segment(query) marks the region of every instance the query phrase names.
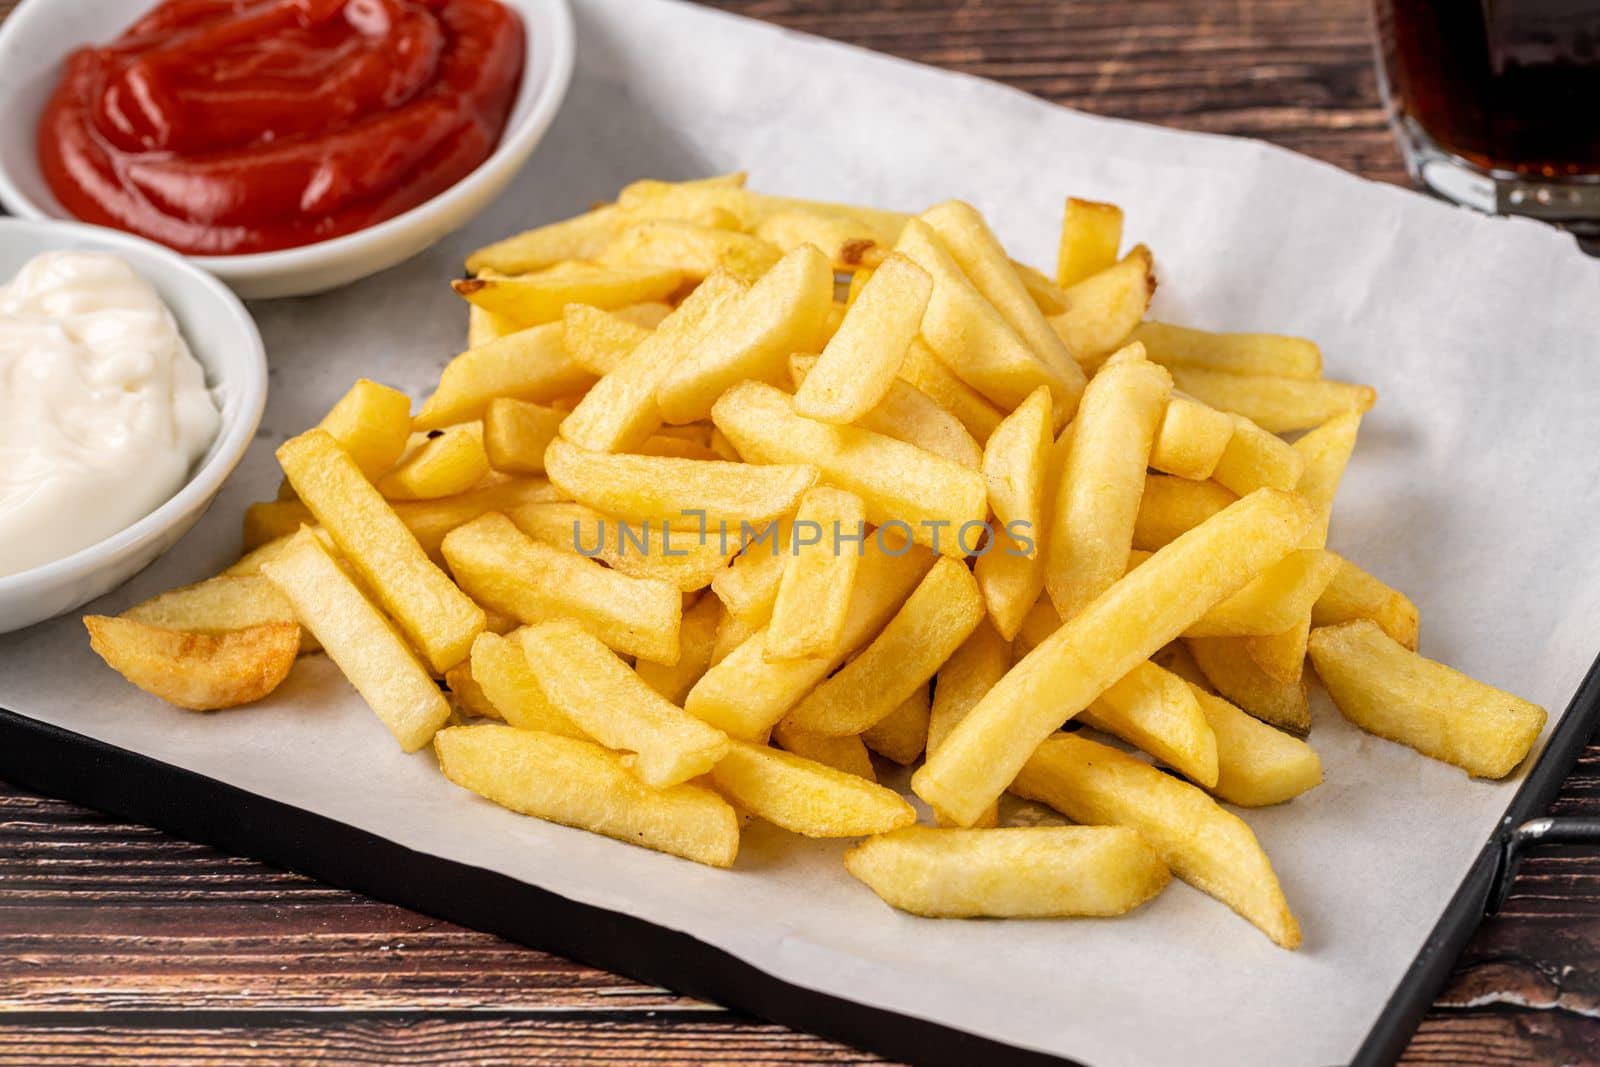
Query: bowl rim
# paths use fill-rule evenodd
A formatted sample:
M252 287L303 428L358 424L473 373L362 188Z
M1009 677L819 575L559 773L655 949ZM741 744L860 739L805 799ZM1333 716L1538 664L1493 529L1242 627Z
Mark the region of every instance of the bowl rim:
M574 21L568 0L500 0L524 20L525 78L544 49L549 49L549 71L541 83L532 89L528 112L516 126L507 126L493 152L454 184L404 212L363 229L310 244L272 251L227 255L191 255L167 249L223 279L238 279L307 269L368 252L377 253L397 237L449 212L498 178L506 168L517 169L545 134L562 105L573 76L576 50ZM83 224L79 219L49 211L26 195L0 158L0 202L17 217L27 220ZM24 0L0 26L0 54L4 54L11 38L23 33L31 17L42 17L57 0ZM0 99L0 111L6 110L6 102Z
M92 574L161 537L196 507L204 507L217 493L251 446L264 412L268 388L268 368L264 344L255 322L237 296L221 281L163 245L124 232L77 222L0 217L0 240L8 230L38 235L61 233L109 252L132 250L155 259L174 275L176 285L193 287L215 303L248 345L238 356L241 370L238 385L239 406L231 421L223 418L210 456L195 469L180 489L156 508L110 536L62 558L9 575L0 576L0 601L24 597ZM198 362L208 370L205 360L196 352Z

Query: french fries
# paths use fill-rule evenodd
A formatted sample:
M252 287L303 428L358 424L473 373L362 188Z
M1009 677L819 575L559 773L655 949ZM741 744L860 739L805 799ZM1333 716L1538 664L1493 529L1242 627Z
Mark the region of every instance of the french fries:
M1335 557L1338 565L1329 583L1312 607L1312 623L1314 627L1326 627L1360 619L1370 619L1404 647L1415 651L1418 643L1419 612L1409 598L1342 557Z
M520 729L533 730L586 740L592 738L555 706L546 695L526 657L517 639L485 632L475 640L467 667L470 677L498 718Z
M1289 680L1276 677L1265 669L1251 656L1243 638L1186 638L1186 645L1210 684L1227 699L1262 721L1301 737L1310 732L1311 720L1306 684L1299 677Z
M258 575L224 575L159 594L124 611L120 618L163 629L190 633L216 635L273 623L298 623L292 605L266 578ZM301 653L318 650L315 638L301 630Z
M1320 759L1308 743L1262 722L1200 686L1190 683L1191 690L1215 736L1218 774L1209 791L1223 801L1244 807L1260 807L1282 803L1315 787L1324 780Z
M1096 368L1111 354L1128 343L1131 333L1145 313L1156 287L1153 256L1147 248L1139 244L1115 264L1074 284L1065 291L1066 311L1049 318L1050 323L1076 361L1086 369Z
M1077 716L1086 724L1129 742L1207 789L1216 786L1219 776L1218 738L1186 681L1146 660L1110 687Z
M676 269L647 266L597 266L587 264L569 267L561 264L535 273L491 278L456 279L451 287L470 303L527 327L558 322L567 304L586 304L606 310L666 298L682 285L684 274Z
M445 366L436 389L419 411L412 425L418 430L439 429L481 418L491 400L504 397L543 404L588 388L597 378L571 358L562 340L563 328L559 322L519 331L461 353Z
M899 378L894 378L877 404L855 420L855 424L864 429L900 440L968 468L977 468L981 462L982 450L975 439L958 418L920 390ZM790 359L791 377L801 389L818 357L795 355Z
M898 793L864 778L790 753L735 740L727 753L711 772L712 784L739 807L791 832L814 838L853 837L886 832L913 824L916 812Z
M801 501L793 528L793 553L784 567L773 606L764 652L769 659L790 659L832 656L842 639L860 555L838 551L832 540L841 529L854 532L865 528L865 511L859 498L842 490L820 487L809 490Z
M562 422L571 415L555 408L510 398L496 398L486 407L483 418L482 445L488 465L493 470L508 474L543 474L545 469L544 457L546 449L557 438Z
M1318 345L1304 338L1260 333L1215 333L1147 320L1134 329L1132 339L1144 343L1151 359L1168 367L1194 367L1207 370L1248 375L1265 375L1314 381L1322 376L1322 357Z
M1150 466L1157 470L1192 480L1203 481L1211 478L1226 452L1234 431L1233 421L1226 414L1178 395L1168 401L1150 452Z
M461 493L479 483L490 471L490 461L485 447L481 425L436 432L413 454L377 482L378 491L388 499L432 499Z
M369 480L376 480L397 461L406 448L412 429L409 397L395 389L362 378L339 400L319 424L348 454Z
M229 708L259 700L270 694L290 672L300 648L300 628L295 622L268 622L218 634L190 633L166 629L129 619L94 615L83 617L92 649L112 668L137 687L177 707L202 711Z
M902 766L910 766L925 752L931 713L928 688L924 685L919 687L886 716L858 735L868 749Z
M1376 402L1376 391L1369 386L1326 380L1312 380L1262 375L1245 375L1179 365L1170 369L1177 388L1216 408L1245 416L1270 433L1284 433L1313 428L1338 415L1365 412Z
M848 423L857 421L880 402L894 382L905 352L916 336L933 286L927 273L904 256L895 255L886 260L850 304L838 331L833 335L795 395L795 411L801 415L826 422Z
M1117 260L1122 237L1123 211L1116 205L1070 197L1066 201L1058 249L1056 284L1064 290L1113 266Z

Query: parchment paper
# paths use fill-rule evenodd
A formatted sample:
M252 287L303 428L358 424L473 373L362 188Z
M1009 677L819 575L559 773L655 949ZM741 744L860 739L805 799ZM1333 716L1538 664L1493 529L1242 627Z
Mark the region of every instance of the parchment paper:
M1561 712L1600 645L1600 579L1587 554L1600 510L1595 343L1600 337L1600 264L1583 258L1565 235L1531 224L1483 219L1263 145L1083 117L1001 88L688 7L637 0L581 0L579 73L561 119L513 189L474 225L417 259L338 293L255 305L273 364L271 403L257 445L209 515L166 559L96 607L107 612L214 571L235 556L241 508L275 489L274 445L312 422L361 373L424 395L463 337L465 309L446 287L468 249L524 226L574 213L638 176L681 178L747 168L757 189L915 209L958 195L982 208L1017 255L1050 265L1063 194L1113 199L1126 207L1131 237L1155 248L1161 280L1157 316L1201 327L1287 331L1319 340L1332 376L1373 383L1381 390L1339 497L1331 544L1412 595L1423 609L1423 651ZM921 920L893 912L841 870L842 844L811 844L769 829L752 832L733 872L715 871L505 812L445 782L425 752L406 757L322 657L308 659L264 705L204 717L172 709L133 690L93 658L75 617L0 639L0 705L347 822L432 854L499 870L572 898L689 932L790 982L1096 1065L1330 1064L1351 1056L1517 786L1484 783L1351 728L1322 700L1311 739L1326 763L1327 783L1287 806L1244 814L1272 857L1307 938L1301 952L1284 953L1221 905L1179 883L1134 916L1119 921L975 922Z

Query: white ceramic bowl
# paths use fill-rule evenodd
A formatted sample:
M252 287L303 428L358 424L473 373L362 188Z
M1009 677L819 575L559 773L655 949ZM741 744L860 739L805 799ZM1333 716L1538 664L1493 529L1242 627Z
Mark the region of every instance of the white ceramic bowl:
M546 132L562 102L571 79L575 49L572 19L566 0L502 0L522 16L528 47L522 82L502 139L492 155L454 186L409 211L364 230L303 247L267 253L188 257L249 299L301 295L345 285L407 259L468 222L506 187ZM83 44L107 42L154 4L155 0L25 0L0 26L0 187L0 200L11 213L24 218L73 220L48 189L38 166L34 144L36 121L57 81L66 56Z
M170 251L145 240L111 230L81 224L0 218L0 281L9 281L32 256L50 250L77 249L108 252L122 257L157 288L202 368L221 413L218 435L193 470L187 483L160 507L113 536L63 559L0 578L0 633L8 632L74 609L116 588L170 548L201 516L250 445L262 416L267 392L267 366L262 341L254 323L236 296L218 281Z

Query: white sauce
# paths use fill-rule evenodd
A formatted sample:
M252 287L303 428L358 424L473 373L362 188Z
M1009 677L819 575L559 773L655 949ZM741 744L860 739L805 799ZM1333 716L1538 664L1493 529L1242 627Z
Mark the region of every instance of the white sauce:
M0 293L0 575L12 574L65 557L115 534L156 509L178 491L217 433L220 415L194 358L154 288L118 257L103 254L53 252L34 257Z

